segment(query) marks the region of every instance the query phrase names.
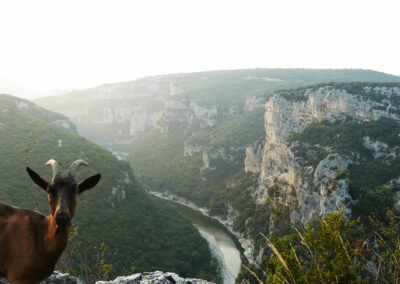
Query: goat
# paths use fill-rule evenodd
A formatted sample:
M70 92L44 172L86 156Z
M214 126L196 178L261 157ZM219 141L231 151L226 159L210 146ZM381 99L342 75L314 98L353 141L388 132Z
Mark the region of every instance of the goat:
M53 173L52 181L48 181L26 166L26 170L35 185L47 193L51 214L47 217L34 211L12 207L0 203L0 277L7 277L11 284L35 284L39 283L54 272L55 264L66 247L68 242L71 223L71 219L74 215L78 197L83 191L93 188L99 181L102 175L98 174L90 177L76 184L74 175L77 168L82 165L89 166L84 160L78 160L72 163L66 176L62 176L57 162L51 158L45 165L51 165Z

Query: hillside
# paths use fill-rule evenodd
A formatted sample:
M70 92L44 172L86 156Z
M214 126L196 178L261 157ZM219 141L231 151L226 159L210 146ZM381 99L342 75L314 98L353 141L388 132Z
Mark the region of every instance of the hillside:
M158 270L173 271L185 277L196 277L218 281L218 267L211 255L208 245L195 228L172 208L167 206L162 206L147 197L137 182L128 163L119 160L108 151L77 135L75 127L66 117L46 110L28 101L5 95L0 95L0 174L0 201L4 203L24 208L37 209L46 214L50 213L45 194L33 186L24 168L26 164L48 179L51 177L51 169L42 167L48 159L53 158L62 163L65 170L73 160L82 158L92 166L88 169L82 168L78 169L77 180L99 172L103 175L98 186L82 195L78 203L77 213L73 221L74 226L78 227L77 246L73 267L77 274L81 274L80 266L86 249L104 243L110 249L105 262L113 264L112 276L119 275L131 271L131 267L135 266L137 272ZM95 257L94 252L87 257L89 262L94 261Z
M231 229L241 234L242 242L249 260L260 262L259 246L262 242L259 232L268 233L270 227L278 230L271 220L271 206L265 206L268 189L271 195L278 185L293 182L289 177L281 182L273 176L286 169L275 166L274 162L284 158L285 147L267 162L265 148L269 141L270 126L284 120L278 115L293 103L302 101L306 97L300 89L296 91L281 91L281 97L288 99L272 112L278 116L277 122L267 120L270 108L265 109L265 102L273 99L277 91L333 81L342 82L361 81L368 82L389 82L400 81L399 77L367 70L318 70L296 69L256 69L248 70L220 71L150 77L129 82L106 85L61 96L45 98L37 101L41 106L63 113L75 122L79 133L105 146L130 162L138 179L146 189L174 194L192 201L199 206L208 209L210 214L221 217ZM303 120L303 105L295 105L289 124ZM295 220L305 220L324 212L316 210L315 215L306 213ZM355 90L348 89L348 93L363 91L364 85L351 85ZM295 132L300 128L296 125L290 132ZM379 108L388 107L380 104Z

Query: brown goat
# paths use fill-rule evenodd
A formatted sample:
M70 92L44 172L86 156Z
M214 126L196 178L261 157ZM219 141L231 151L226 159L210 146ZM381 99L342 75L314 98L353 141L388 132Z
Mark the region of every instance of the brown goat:
M7 277L11 284L34 284L39 283L53 273L56 262L68 244L69 233L71 224L70 220L74 216L78 195L84 191L93 188L101 178L100 174L95 175L88 178L79 183L75 182L74 175L76 168L82 165L89 166L84 160L78 160L72 163L65 177L61 176L60 170L56 161L50 159L45 165L51 165L53 170L53 177L50 182L40 176L28 167L26 169L35 185L47 192L51 213L48 217L30 210L11 207L0 203L0 277Z

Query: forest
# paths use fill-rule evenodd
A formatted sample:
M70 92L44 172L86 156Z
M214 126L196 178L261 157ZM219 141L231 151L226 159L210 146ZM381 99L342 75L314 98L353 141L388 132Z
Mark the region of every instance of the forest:
M88 267L96 267L98 253L104 254L99 248L108 248L103 264L113 264L106 269L109 279L130 272L133 267L136 272L157 270L174 271L185 277L197 277L220 282L219 264L211 254L207 243L190 222L185 219L173 208L166 205L161 206L147 196L137 182L128 163L119 160L108 151L80 136L72 129L65 129L55 124L61 121L69 122L64 116L50 112L27 101L6 95L0 95L0 136L2 142L0 146L0 178L1 184L0 199L2 203L18 207L38 210L45 214L49 214L49 207L45 194L34 186L25 170L26 164L46 178L51 177L51 169L42 167L51 158L59 162L64 172L75 159L84 159L91 167L78 169L76 180L82 180L89 175L101 172L102 180L96 188L85 193L78 202L77 213L72 221L75 229L74 246L69 246L66 254L72 260L62 266L75 275L88 278L90 283L99 280L94 272L87 277Z

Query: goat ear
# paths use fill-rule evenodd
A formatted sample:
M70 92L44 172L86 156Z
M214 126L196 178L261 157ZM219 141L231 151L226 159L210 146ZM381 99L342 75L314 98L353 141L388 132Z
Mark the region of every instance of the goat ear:
M98 174L87 178L78 184L78 193L81 193L92 188L97 185L101 177L101 174Z
M26 169L29 175L37 187L38 187L46 191L49 183L46 179L43 178L31 169L28 167L26 167Z

